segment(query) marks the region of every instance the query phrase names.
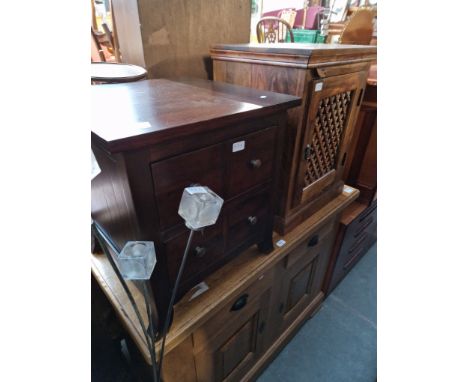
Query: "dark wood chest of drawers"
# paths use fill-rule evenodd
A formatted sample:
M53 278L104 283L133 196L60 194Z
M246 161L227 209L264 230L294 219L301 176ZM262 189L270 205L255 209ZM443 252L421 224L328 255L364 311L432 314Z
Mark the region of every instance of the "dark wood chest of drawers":
M217 44L210 49L213 62L213 78L218 81L236 84L262 90L276 91L302 97L302 105L288 112L288 121L282 155L282 167L276 211L275 228L283 234L288 232L338 195L343 188L343 171L346 163L349 145L353 135L353 127L363 97L369 65L376 57L376 47L368 46L321 44Z
M370 206L361 203L355 202L344 211L341 218L336 238L324 287L327 295L334 289L353 267L377 240L377 200L374 200Z
M300 103L297 97L253 90L231 85L201 80L185 80L177 82L166 80L151 80L125 84L92 86L93 115L92 148L102 172L92 182L92 217L120 249L129 240L155 241L157 264L151 280L160 317L164 316L173 284L175 280L188 235L183 219L178 214L178 208L183 189L192 184L201 184L209 187L224 199L222 211L216 224L196 233L179 291L180 296L241 251L256 243L260 251L267 253L272 250L273 213L272 208L281 141L279 137L285 125L287 109Z

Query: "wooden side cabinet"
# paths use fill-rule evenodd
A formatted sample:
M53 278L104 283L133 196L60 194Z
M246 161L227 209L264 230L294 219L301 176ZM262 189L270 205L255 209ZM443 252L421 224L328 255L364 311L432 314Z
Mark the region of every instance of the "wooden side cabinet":
M261 255L254 247L249 249L213 273L204 280L208 288L203 294L193 297L193 291L186 294L175 306L173 324L168 334L163 372L165 382L189 382L254 381L261 372L304 323L309 318L318 310L324 297L323 287L338 222L342 211L358 197L359 191L350 188L351 192L342 193L287 235L274 234L275 250L268 256ZM105 282L108 267L101 258L93 257L93 274L103 284L103 289L114 303L121 318L147 362L151 359L133 313L128 309L125 294L115 282Z
M288 112L288 120L282 155L282 173L280 181L280 190L276 205L275 229L282 234L288 233L295 227L340 194L343 186L343 171L347 161L349 145L353 135L354 123L363 98L369 66L376 57L376 47L371 46L316 44L218 44L211 47L211 55L213 62L213 80L241 85L265 91L274 91L302 97L302 105Z

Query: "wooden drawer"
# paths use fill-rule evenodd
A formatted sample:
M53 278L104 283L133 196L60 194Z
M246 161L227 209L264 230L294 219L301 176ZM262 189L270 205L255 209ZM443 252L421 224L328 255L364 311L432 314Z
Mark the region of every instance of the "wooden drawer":
M377 218L377 206L371 206L363 211L349 226L348 228L353 239L357 239L363 232L367 231L372 230L372 227L376 224Z
M351 220L344 219L341 223L337 237L335 247L336 258L334 262L333 271L330 280L329 286L327 289L327 293L331 292L375 242L377 238L377 210L376 205L372 205L364 210Z
M377 224L376 214L377 210L373 208L373 211L365 211L348 229L342 245L337 263L337 266L342 269L343 273L349 271L354 265L366 252L373 244L376 240Z
M235 139L228 143L229 147L226 151L228 154L227 162L228 172L227 188L228 186L227 197L229 198L240 194L250 189L255 186L268 181L272 178L273 165L275 146L275 141L276 129L272 127Z
M224 251L224 241L221 229L212 227L211 230L205 230L205 232L195 232L191 247L188 256L184 272L182 276L179 294L183 294L192 286L199 282L213 270L216 269L218 264L223 261ZM171 254L167 259L168 273L171 285L173 285L177 276L177 273L181 263L189 233L188 231L165 243L167 252Z
M363 232L352 244L350 247L345 247L343 251L343 259L339 261L338 265L341 266L344 272L348 272L362 256L366 253L368 249L372 246L376 239L375 235L369 232Z
M333 228L333 222L330 222L322 227L322 228L313 233L303 242L294 249L291 252L285 259L285 268L288 269L295 265L298 262L303 262L307 260L307 257L312 257L316 255L321 247L322 243L328 239L329 235Z
M220 144L181 155L154 163L151 166L156 201L159 214L160 227L164 229L171 227L177 224L182 224L183 220L178 214L178 208L183 189L193 184L200 184L210 187L214 192L223 197L223 155L224 145Z
M263 233L267 223L272 220L269 215L270 195L269 190L264 190L254 194L250 194L242 197L231 203L227 208L227 216L229 229L227 239L227 248L230 250L245 242L249 241L255 237L260 237Z

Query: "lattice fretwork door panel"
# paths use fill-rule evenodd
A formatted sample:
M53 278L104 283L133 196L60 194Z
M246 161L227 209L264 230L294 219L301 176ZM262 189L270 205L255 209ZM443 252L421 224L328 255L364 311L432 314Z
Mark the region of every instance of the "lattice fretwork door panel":
M328 187L340 179L342 171L346 158L346 153L352 133L356 111L359 107L365 83L365 72L355 73L311 81L309 92L311 98L310 107L308 111L306 130L304 136L303 149L297 175L297 201L303 202L315 197Z

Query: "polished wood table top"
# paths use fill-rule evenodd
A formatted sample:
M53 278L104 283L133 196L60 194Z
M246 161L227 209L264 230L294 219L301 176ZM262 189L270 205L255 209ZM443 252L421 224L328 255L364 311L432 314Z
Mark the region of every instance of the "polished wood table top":
M146 77L147 71L142 67L130 64L117 63L97 62L91 62L91 80L100 82L109 83L121 83L137 81Z
M294 96L257 90L213 81L193 79L180 79L176 81L164 79L149 80L122 84L92 86L92 134L108 152L124 151L149 146L170 139L192 135L198 132L219 129L232 123L258 117L264 117L279 111L300 105L301 99ZM103 109L113 110L113 114L101 113Z

